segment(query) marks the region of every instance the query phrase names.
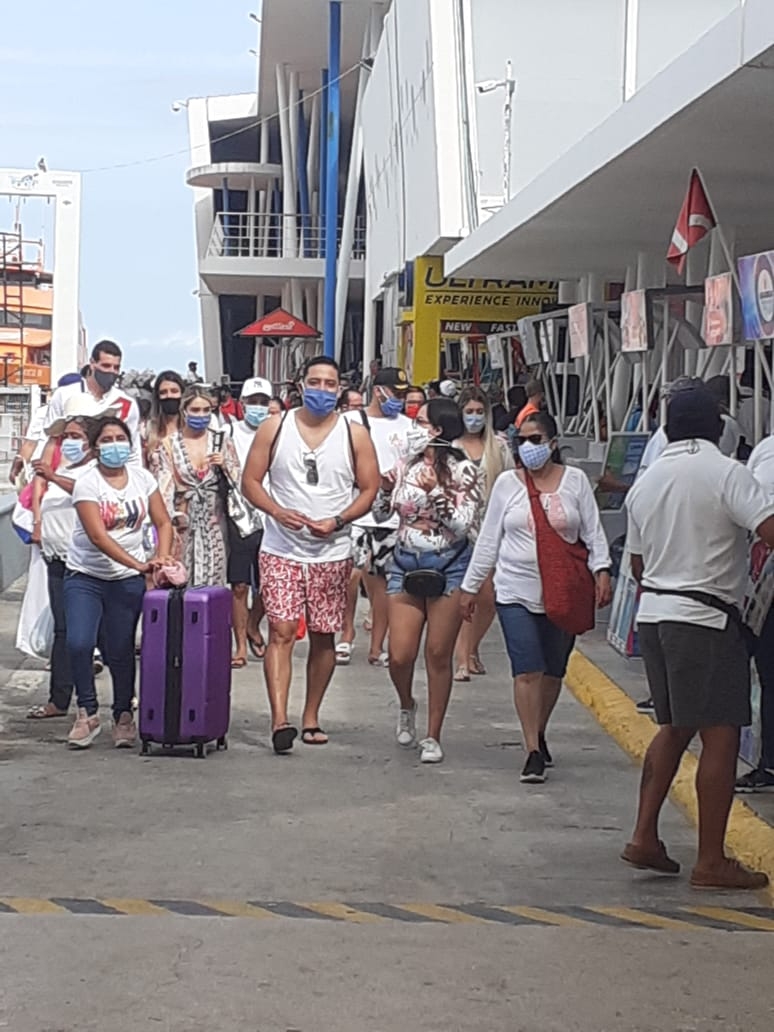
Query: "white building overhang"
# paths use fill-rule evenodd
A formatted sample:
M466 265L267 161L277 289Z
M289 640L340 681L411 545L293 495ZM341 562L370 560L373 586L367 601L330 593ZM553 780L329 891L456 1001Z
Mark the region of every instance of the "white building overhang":
M634 263L638 252L666 253L692 167L700 168L718 219L735 240L737 253L747 253L774 247L774 176L771 171L774 137L774 4L769 0L747 0L522 190L503 209L446 253L445 270L449 276L575 279L591 273L621 277L627 265Z
M271 187L276 179L282 176L282 167L278 164L270 164L243 162L221 162L190 168L186 174L186 184L192 187L218 189L222 188L225 179L228 183L228 188L234 190L248 190L258 188L266 189Z
M204 257L199 261L199 276L214 294L246 294L279 295L290 279L295 279L310 284L319 282L324 278L325 264L324 259L268 257L264 258L220 257ZM361 259L353 259L350 264L350 286L365 277L365 262Z

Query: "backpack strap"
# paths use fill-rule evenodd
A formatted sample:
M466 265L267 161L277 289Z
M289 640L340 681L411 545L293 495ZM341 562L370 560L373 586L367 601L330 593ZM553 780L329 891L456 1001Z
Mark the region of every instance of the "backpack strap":
M288 416L291 410L285 410L281 417L280 423L276 431L270 446L268 467L271 467L281 432L282 432L286 417Z

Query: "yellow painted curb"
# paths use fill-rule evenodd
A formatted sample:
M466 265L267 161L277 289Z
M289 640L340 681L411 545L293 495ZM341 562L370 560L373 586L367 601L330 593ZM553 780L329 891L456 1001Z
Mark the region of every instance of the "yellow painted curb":
M638 712L634 703L619 686L577 649L571 657L565 683L578 701L590 711L604 730L631 756L640 763L657 729L650 717ZM756 814L741 800L735 798L730 815L726 841L730 852L742 863L768 874L771 884L768 894L770 901L774 903L774 828ZM698 822L698 802L695 789L697 758L691 753L686 753L681 763L670 794L672 799L684 812L695 826Z

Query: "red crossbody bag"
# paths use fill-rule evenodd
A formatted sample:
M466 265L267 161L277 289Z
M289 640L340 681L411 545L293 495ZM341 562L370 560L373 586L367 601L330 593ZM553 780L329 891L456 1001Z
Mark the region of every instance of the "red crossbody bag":
M538 565L542 583L545 614L549 620L563 631L573 635L580 635L595 628L596 592L594 577L588 567L588 549L580 539L575 543L566 542L551 525L540 498L540 492L529 474L525 470L525 480L529 496L535 531Z

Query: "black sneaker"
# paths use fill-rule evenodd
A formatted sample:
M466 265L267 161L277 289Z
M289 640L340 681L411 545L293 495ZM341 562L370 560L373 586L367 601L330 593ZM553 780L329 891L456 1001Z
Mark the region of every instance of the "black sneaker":
M544 758L539 751L533 751L529 755L520 777L521 783L536 784L541 784L545 782L545 762Z
M741 777L736 781L735 790L738 793L751 793L774 790L774 775L765 768L758 768Z
M539 736L539 751L544 761L546 768L551 768L555 765L551 754L548 748L545 736L542 732Z
M654 711L654 703L652 698L648 698L636 704L636 709L640 712L649 713Z

